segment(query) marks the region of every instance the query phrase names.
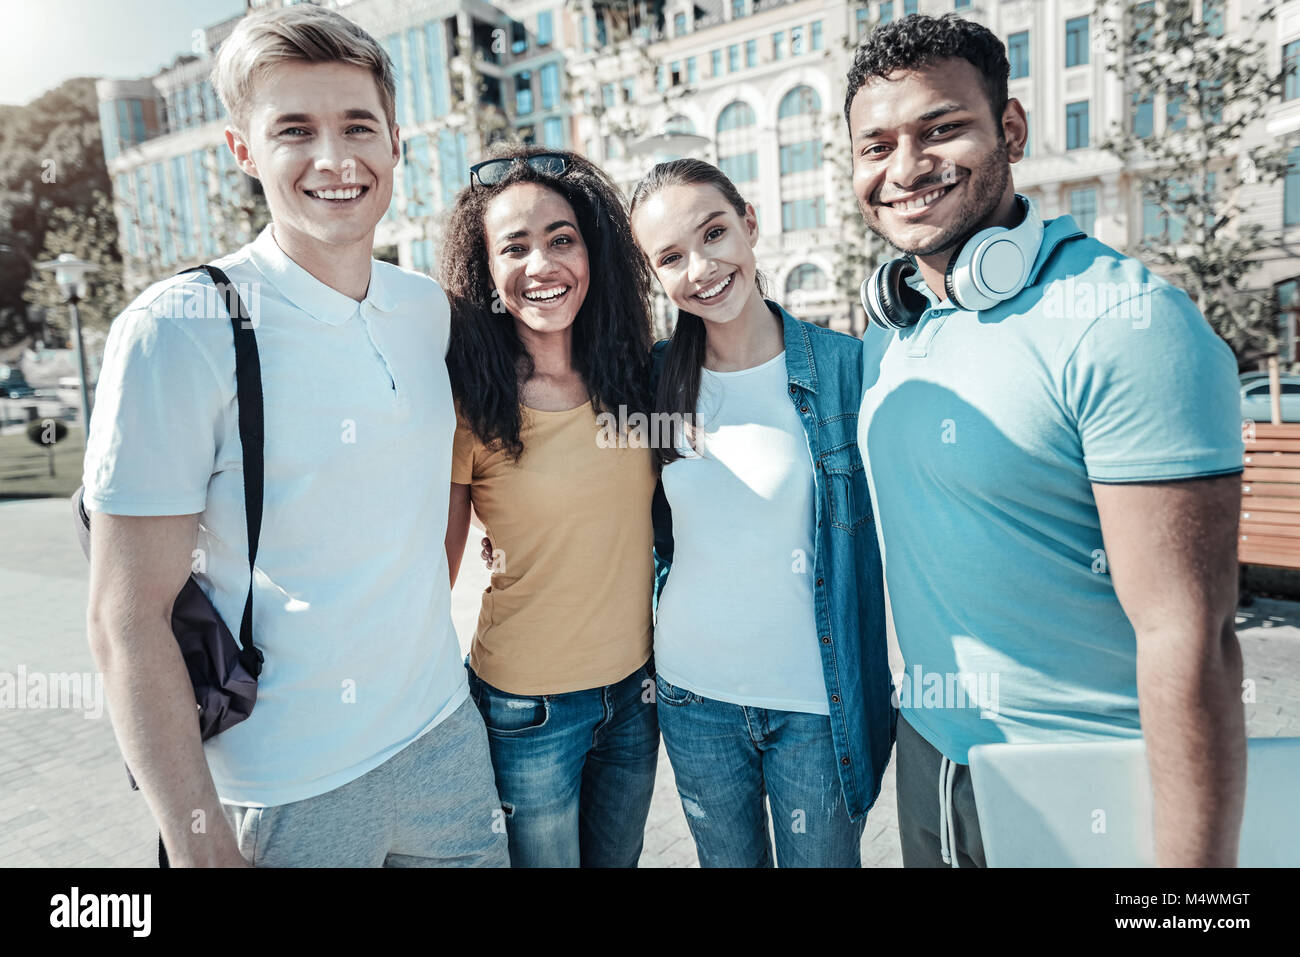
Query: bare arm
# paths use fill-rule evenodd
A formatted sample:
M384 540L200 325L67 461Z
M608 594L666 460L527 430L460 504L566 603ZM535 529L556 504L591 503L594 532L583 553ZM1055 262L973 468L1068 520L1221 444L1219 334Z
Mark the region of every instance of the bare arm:
M110 714L121 752L157 820L172 866L247 866L238 849L236 838L220 805L201 744L194 692L170 623L175 598L189 575L199 516L129 517L93 514L88 636L92 653L103 676ZM203 833L195 833L199 819L203 821Z
M462 560L470 525L471 502L470 497L470 486L453 482L450 486L449 511L445 543L451 585L454 587Z
M1154 798L1157 863L1162 866L1235 866L1244 801L1246 759L1244 710L1241 698L1242 658L1234 627L1237 592L1236 538L1240 501L1240 475L1208 479L1143 485L1094 485L1108 562L1117 596L1136 632L1139 704Z

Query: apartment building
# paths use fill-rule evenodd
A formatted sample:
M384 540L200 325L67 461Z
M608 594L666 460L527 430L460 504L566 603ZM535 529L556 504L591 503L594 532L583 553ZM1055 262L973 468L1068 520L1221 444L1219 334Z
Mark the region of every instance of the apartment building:
M1140 174L1098 147L1113 124L1139 124L1160 137L1178 120L1165 104L1135 104L1106 60L1096 0L639 0L626 4L554 0L323 0L379 37L398 69L398 118L404 141L392 205L376 236L378 255L424 271L435 271L441 215L467 181L467 169L491 142L503 137L577 150L603 166L628 191L656 160L679 155L701 156L724 168L759 212L758 260L776 296L804 318L859 332L864 318L852 295L861 266L845 266L845 247L867 243L848 186L847 136L842 117L845 78L856 42L876 25L912 13L956 13L984 23L1006 42L1011 66L1010 93L1025 105L1030 127L1029 154L1014 170L1017 187L1035 200L1046 218L1069 212L1083 229L1118 249L1171 226L1139 193ZM100 83L104 139L121 221L121 246L137 282L241 243L239 201L256 186L235 170L221 141L224 118L206 80L212 56L237 19L196 34L196 48L153 78ZM1300 266L1284 244L1300 226L1300 157L1283 185L1259 186L1250 193L1251 218L1279 236L1279 253L1259 269L1260 283L1276 286L1285 303L1300 303ZM1274 68L1300 61L1300 0L1291 0L1275 21ZM1300 128L1300 76L1294 76L1258 137L1276 137ZM1241 28L1244 0L1197 0L1228 35ZM1109 11L1123 11L1124 0L1109 0ZM284 0L249 0L255 8ZM891 254L873 243L872 256Z

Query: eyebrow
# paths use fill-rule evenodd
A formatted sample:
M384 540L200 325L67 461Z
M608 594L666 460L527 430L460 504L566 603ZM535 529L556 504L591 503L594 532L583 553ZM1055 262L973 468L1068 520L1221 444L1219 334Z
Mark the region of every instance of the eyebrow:
M276 126L286 123L305 123L312 122L315 117L305 113L288 113L279 115L271 125ZM378 123L378 119L372 111L359 108L345 110L343 115L346 120L367 120Z
M920 124L925 124L950 113L964 111L968 109L963 103L949 102L940 105L928 111L920 116L917 121ZM859 130L858 139L869 139L880 136L884 131L881 127Z
M577 227L568 220L561 219L553 222L547 226L541 231L545 233L550 233L565 227L571 228L577 231ZM498 241L505 241L524 237L530 234L528 229L522 229L513 231L500 237Z
M725 214L725 210L717 210L706 215L697 225L693 231L697 231L702 228L714 219ZM675 244L670 243L660 247L650 258L657 259Z

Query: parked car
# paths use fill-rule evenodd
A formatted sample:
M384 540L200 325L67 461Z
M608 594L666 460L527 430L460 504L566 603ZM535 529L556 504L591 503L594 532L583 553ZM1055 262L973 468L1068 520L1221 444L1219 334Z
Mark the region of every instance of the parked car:
M1242 417L1260 423L1271 422L1270 387L1267 373L1247 373L1240 377L1240 385ZM1282 373L1279 377L1280 392L1281 418L1284 423L1300 422L1300 375Z
M17 366L0 365L0 397L17 398L24 398L34 396L35 391L26 380L21 370Z

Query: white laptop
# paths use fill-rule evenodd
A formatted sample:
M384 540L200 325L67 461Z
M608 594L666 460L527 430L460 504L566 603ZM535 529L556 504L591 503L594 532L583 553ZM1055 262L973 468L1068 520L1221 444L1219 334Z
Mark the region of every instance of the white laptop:
M970 752L970 768L987 864L992 867L1154 867L1151 788L1142 739L1052 744L996 744L975 746ZM1241 867L1300 866L1300 815L1295 808L1295 796L1300 793L1300 738L1249 738L1246 800L1238 862Z

